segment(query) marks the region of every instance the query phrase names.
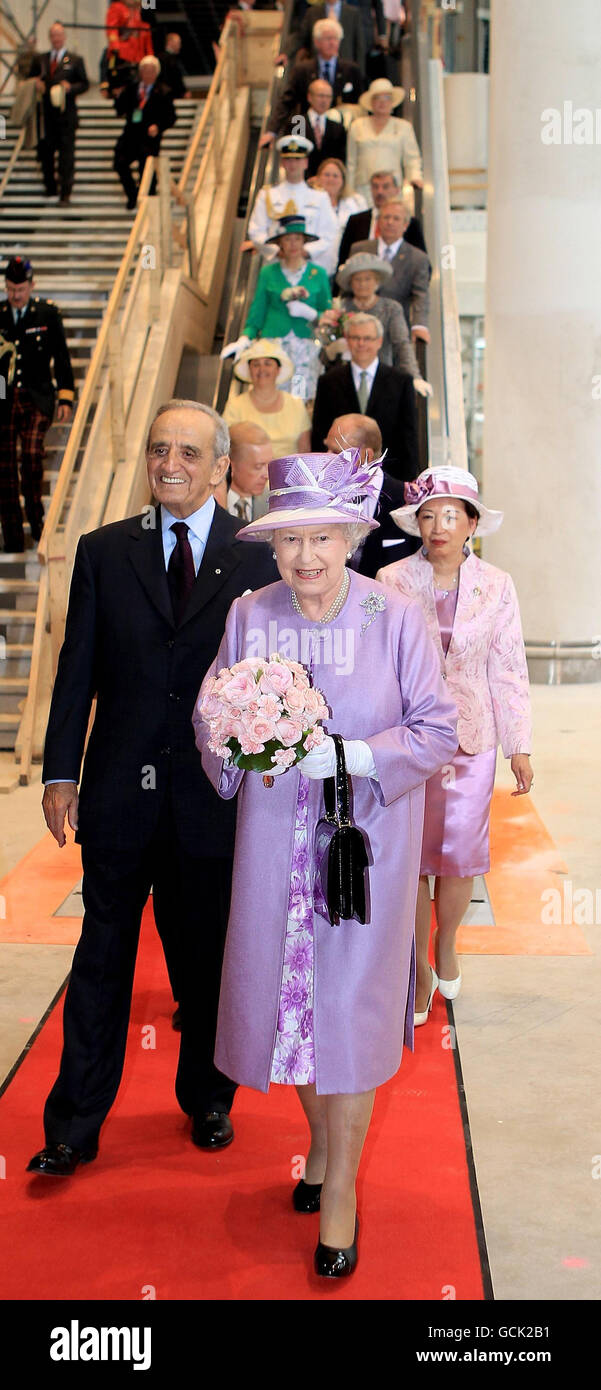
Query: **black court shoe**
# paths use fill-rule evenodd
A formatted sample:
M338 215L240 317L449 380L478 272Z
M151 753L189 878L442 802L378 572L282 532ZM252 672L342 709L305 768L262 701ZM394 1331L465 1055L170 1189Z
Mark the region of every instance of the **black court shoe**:
M314 1267L317 1275L330 1278L338 1278L350 1276L356 1267L358 1259L357 1245L359 1229L359 1222L356 1218L353 1244L349 1247L344 1249L338 1249L323 1244L320 1240L317 1246L314 1257Z
M306 1213L313 1213L319 1211L322 1183L314 1184L307 1184L302 1178L293 1191L292 1196L292 1200L294 1208L297 1212Z

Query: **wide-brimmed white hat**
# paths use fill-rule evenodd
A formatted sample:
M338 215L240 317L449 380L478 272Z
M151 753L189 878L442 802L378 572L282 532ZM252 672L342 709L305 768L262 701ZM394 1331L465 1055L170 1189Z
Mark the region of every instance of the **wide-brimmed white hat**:
M379 78L372 81L368 89L359 98L359 102L363 109L372 112L372 100L374 96L383 95L391 96L392 102L392 109L400 105L404 99L405 95L405 89L400 86L396 86L387 78Z
M292 377L294 369L292 361L283 349L277 340L257 339L240 356L234 365L234 375L240 380L247 382L251 381L248 362L261 358L274 358L280 365L275 385L281 385Z
M370 516L364 501L378 496L379 459L370 465L362 463L360 449L348 448L337 454L330 453L293 455L270 461L269 467L269 511L237 532L236 540L265 540L265 533L291 526L321 526L358 523L365 524L370 530L378 528L379 523Z
M392 277L392 265L373 253L361 252L351 256L337 271L337 280L342 289L351 288L351 279L355 274L366 271L373 273L383 281Z
M415 481L405 483L406 505L389 513L396 525L406 533L416 536L420 535L417 513L423 504L436 497L455 498L471 503L478 513L479 519L474 534L482 536L496 532L503 520L503 512L489 509L480 500L477 479L467 470L449 465L442 465L424 470Z

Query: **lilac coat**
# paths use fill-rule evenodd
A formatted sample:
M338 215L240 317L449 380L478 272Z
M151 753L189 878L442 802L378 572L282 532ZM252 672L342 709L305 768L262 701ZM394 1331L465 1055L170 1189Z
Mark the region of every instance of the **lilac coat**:
M208 676L240 659L275 652L309 664L311 633L319 635L313 679L331 709L330 731L369 742L379 779L353 779L354 822L367 834L369 858L370 922L362 925L353 920L334 925L314 914L314 1033L317 1093L359 1093L383 1083L398 1070L404 1040L412 1046L414 981L413 960L414 917L423 828L424 782L456 752L455 711L442 683L438 661L419 605L394 594L352 570L349 595L338 619L323 628L294 613L289 586L280 582L234 601L229 613L224 638ZM229 770L207 749L207 730L194 711L196 736L207 775L223 797L239 796L231 911L224 959L215 1059L220 1070L241 1084L266 1091L269 1086L281 984L299 771L293 768L266 789L259 774ZM311 780L308 813L309 844L323 810L323 782ZM384 605L371 622L361 603L375 595Z

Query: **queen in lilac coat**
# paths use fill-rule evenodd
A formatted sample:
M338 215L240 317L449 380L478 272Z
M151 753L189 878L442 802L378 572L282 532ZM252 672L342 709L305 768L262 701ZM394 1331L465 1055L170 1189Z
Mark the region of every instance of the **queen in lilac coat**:
M296 1203L320 1198L325 1157L316 1152L316 1112L325 1100L359 1099L396 1073L404 1041L412 1047L414 972L413 930L422 836L425 781L456 752L454 704L447 698L436 656L420 606L345 568L345 551L367 531L334 495L324 507L324 476L309 504L305 486L295 508L277 509L285 460L270 464L270 512L245 530L254 538L272 534L283 581L234 601L210 676L242 659L279 653L307 665L332 714L327 729L343 736L346 749L357 751L359 775L352 775L352 817L368 842L370 912L366 925L350 919L333 926L313 904L315 826L324 813L323 772L308 770L308 761L320 757L320 749L265 788L261 775L225 765L207 748L208 732L197 711L193 719L206 772L221 796L239 798L231 909L223 968L215 1059L220 1070L240 1083L266 1092L271 1081L296 1084L312 1128L312 1147L301 1192L295 1192ZM320 620L308 598L298 605L297 590L319 573L318 560L344 602L329 622ZM341 1244L331 1237L345 1225L335 1201L322 1238L329 1249ZM303 545L302 561L291 567L283 552ZM333 456L307 455L302 460L315 470ZM310 568L305 560L310 543L316 552ZM324 561L328 546L337 559Z

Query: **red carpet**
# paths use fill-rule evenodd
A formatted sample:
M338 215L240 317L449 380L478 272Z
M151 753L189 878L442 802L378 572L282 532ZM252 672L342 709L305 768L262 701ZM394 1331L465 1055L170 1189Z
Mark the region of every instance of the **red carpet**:
M147 910L138 964L126 1070L118 1099L102 1132L100 1158L65 1181L30 1177L24 1170L29 1156L42 1145L42 1103L56 1075L61 1043L61 1007L54 1010L0 1102L0 1152L6 1163L0 1247L0 1295L1 1299L166 1300L464 1300L484 1298L460 1108L444 1005L438 994L429 1024L418 1031L416 1054L405 1053L398 1076L380 1089L361 1170L359 1196L361 1221L360 1262L353 1279L325 1285L311 1273L312 1253L318 1236L318 1217L295 1214L290 1203L294 1164L306 1149L306 1128L293 1087L273 1086L268 1096L241 1090L234 1105L235 1143L220 1155L203 1154L190 1143L187 1122L174 1102L173 1085L178 1041L170 1026L171 1003L159 942ZM156 1048L142 1047L149 1025L156 1030Z

